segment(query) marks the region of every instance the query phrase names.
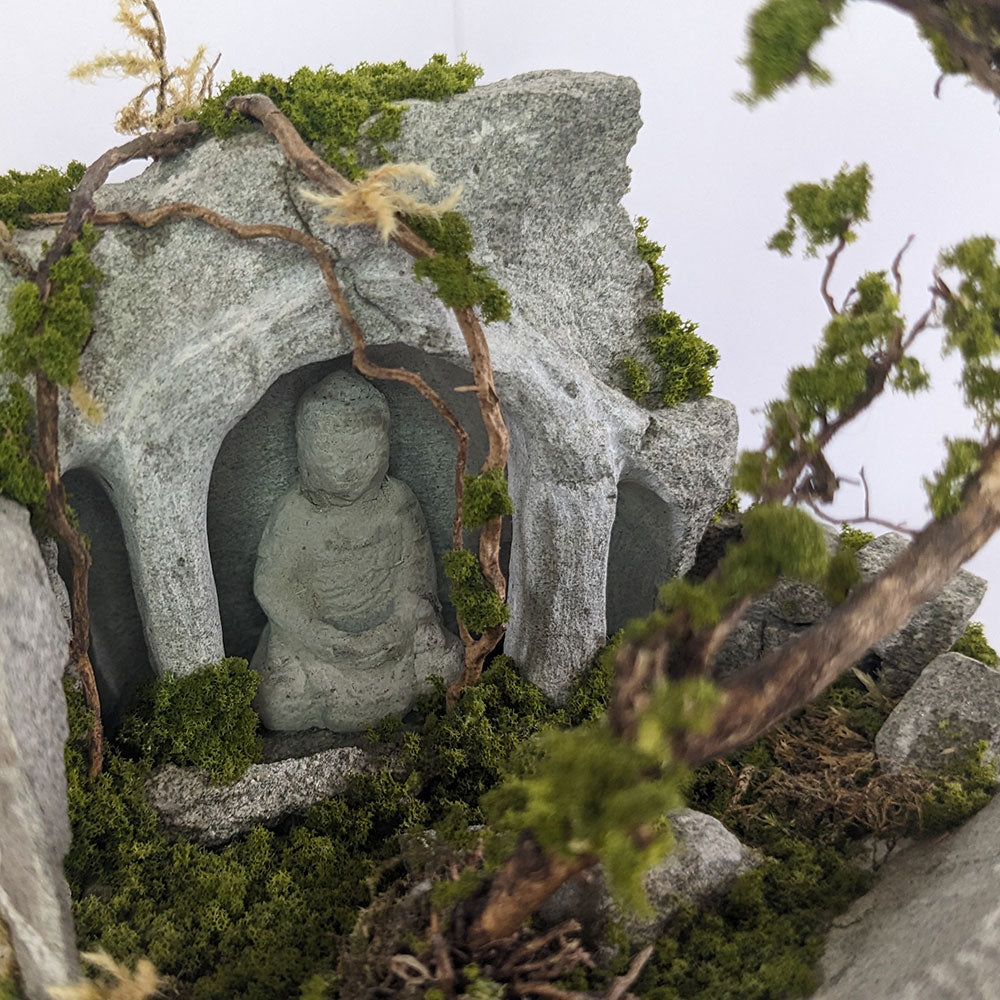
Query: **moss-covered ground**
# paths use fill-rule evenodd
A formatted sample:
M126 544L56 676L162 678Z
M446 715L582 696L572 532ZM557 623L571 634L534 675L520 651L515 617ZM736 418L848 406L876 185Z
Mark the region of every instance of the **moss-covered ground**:
M512 661L500 655L448 716L440 684L404 722L389 719L366 736L387 754L376 773L355 777L346 791L273 830L256 829L217 849L166 836L143 797L143 782L151 766L169 761L205 767L219 779L239 776L259 750L250 707L255 680L242 661L222 661L199 682L190 678L150 692L109 747L107 767L97 779L87 777L83 745L86 717L80 697L67 687L72 734L66 752L73 843L66 862L81 949L101 946L121 962L147 955L173 982L174 996L193 999L238 998L338 997L334 968L339 946L373 897L403 875L399 835L436 826L441 839L457 841L469 825L483 820L479 799L502 781L514 752L545 726L577 726L601 714L610 688L610 657L598 658L560 710L519 677ZM874 684L848 676L801 714L726 760L713 761L695 771L687 794L692 807L711 813L767 857L760 867L740 878L717 906L709 910L684 909L672 922L637 985L635 995L653 1000L807 997L816 984L814 969L828 922L870 885L871 876L858 863L873 836L887 842L956 825L985 803L993 789L993 770L982 765L983 744L970 748L945 777L881 775L871 743L890 706ZM567 987L600 987L628 963L628 943L612 928L611 935L621 946L618 962L598 972L581 969Z

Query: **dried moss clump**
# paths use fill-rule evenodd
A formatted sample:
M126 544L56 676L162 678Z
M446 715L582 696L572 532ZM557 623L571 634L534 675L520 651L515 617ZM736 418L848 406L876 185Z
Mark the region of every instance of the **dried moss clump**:
M29 509L33 526L37 531L45 523L45 487L44 474L32 455L29 425L34 413L34 408L26 390L19 382L13 382L7 387L6 398L0 401L0 495L5 495Z

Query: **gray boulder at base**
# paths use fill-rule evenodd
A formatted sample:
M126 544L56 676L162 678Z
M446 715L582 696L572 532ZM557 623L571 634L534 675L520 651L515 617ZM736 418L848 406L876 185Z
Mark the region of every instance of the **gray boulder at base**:
M168 832L208 844L222 843L258 825L274 825L290 814L302 812L310 806L343 791L350 776L373 767L373 757L358 747L341 745L310 755L251 765L240 779L230 785L213 785L204 772L170 765L155 772L146 782L147 801L160 815Z
M617 361L647 349L643 318L655 309L649 267L638 256L632 222L620 202L630 181L626 159L640 125L638 87L628 77L555 71L524 74L438 103L410 101L393 153L398 160L430 160L445 186L464 184L461 206L477 240L476 256L512 295L512 319L486 327L500 400L511 432L509 483L516 511L509 548L510 622L504 648L549 695L559 696L606 638L610 589L616 618L648 612L658 583L687 569L711 512L726 498L738 431L732 405L710 398L651 413L622 395ZM292 425L295 397L335 367L348 367L351 343L311 258L297 247L272 241L239 241L187 219L145 231L122 226L106 229L93 257L107 276L98 293L94 334L82 358L80 375L107 413L101 425L88 425L68 403L62 407L61 450L65 469L89 469L117 511L153 670L186 673L227 653L250 656L265 622L252 594L252 567L264 523L296 474ZM486 457L486 441L473 394L454 391L471 383L467 351L453 315L413 275L410 257L366 230L328 228L269 136L257 132L223 141L209 137L192 150L98 193L102 209L147 209L167 201L194 201L247 224L266 221L310 229L333 248L338 275L378 363L414 366L447 400L471 434L470 470ZM450 546L455 450L450 430L408 385L384 383L392 419L390 473L411 487L425 513L437 563L439 597L448 600L440 554ZM645 544L635 545L633 531L614 531L615 521L643 528ZM16 237L28 252L48 233ZM14 282L0 264L0 294Z
M983 598L987 584L985 580L965 570L959 570L935 598L920 606L902 629L873 646L870 652L878 658L880 676L893 696L901 696L931 661L948 650L963 633L968 622ZM821 592L809 584L782 579L769 593L754 603L720 650L716 660L717 673L722 677L743 668L769 650L778 647L829 614L833 608ZM890 532L877 537L859 550L856 557L862 580L868 580L883 572L909 544L899 533ZM837 543L838 533L826 528L829 547L832 552Z
M7 499L0 497L0 916L8 925L27 1000L47 1000L46 987L74 983L79 974L69 891L61 865L70 842L63 750L68 733L62 678L67 662L68 633L46 573L39 546L30 529L27 510Z
M950 651L939 656L927 666L890 714L878 732L875 743L877 755L884 770L895 772L908 765L927 770L939 770L955 750L985 738L989 746L984 760L1000 764L1000 672L975 659Z
M952 834L912 846L888 859L874 888L834 921L822 961L824 984L812 1000L995 1000L1000 993L1000 797L995 799Z
M668 856L644 875L643 884L653 911L651 918L624 911L615 903L607 886L603 868L600 864L565 882L539 911L540 918L548 925L555 925L570 918L580 921L586 941L597 944L609 923L617 923L626 931L633 945L645 945L656 939L674 913L685 903L704 904L725 893L739 875L758 865L758 853L744 845L714 817L684 807L667 813L677 842Z

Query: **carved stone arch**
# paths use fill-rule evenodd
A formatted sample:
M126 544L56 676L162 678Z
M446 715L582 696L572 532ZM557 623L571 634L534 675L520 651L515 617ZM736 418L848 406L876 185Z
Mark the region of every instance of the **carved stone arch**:
M140 689L155 678L133 587L131 568L122 525L110 494L112 487L99 475L85 466L67 470L62 477L69 501L77 515L82 530L90 540L92 563L89 579L90 631L91 637L90 652L102 708L102 721L108 731L113 732ZM71 572L65 553L60 552L59 572L69 587Z
M207 507L208 539L216 585L226 655L251 658L266 619L253 594L253 575L260 536L277 502L293 485L297 474L294 417L300 395L333 371L351 369L351 356L347 354L303 366L278 378L225 437L219 449L212 472ZM428 402L411 386L397 381L372 380L388 401L390 412L390 475L406 483L419 499L428 527L438 569L438 592L446 628L458 633L442 565L442 553L451 547L456 447L453 431ZM470 435L469 472L477 472L489 449L474 392L454 392L456 387L472 384L472 373L421 350L397 343L368 349L369 358L381 365L417 371L444 397ZM503 551L503 565L506 572L510 546L508 530ZM467 535L466 545L474 545L473 536Z

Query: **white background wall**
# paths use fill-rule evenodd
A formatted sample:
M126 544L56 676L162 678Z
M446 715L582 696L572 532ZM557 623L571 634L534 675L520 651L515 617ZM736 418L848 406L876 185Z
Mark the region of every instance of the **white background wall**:
M765 249L765 241L784 221L784 192L792 183L831 177L843 163L869 162L876 177L870 222L843 256L832 286L838 301L863 270L887 268L910 233L917 237L904 262L904 306L912 319L924 310L933 263L940 249L976 233L1000 234L1000 198L996 194L1000 152L1000 120L991 97L953 78L945 82L940 101L932 95L938 70L910 20L878 4L857 0L818 54L836 77L832 88L799 88L752 112L731 97L746 85L743 33L754 0L621 0L613 5L584 0L569 5L541 0L323 0L159 0L168 35L168 61L182 61L202 42L222 56L217 78L227 79L231 70L287 75L302 65L348 68L360 62L403 60L420 66L433 52L466 53L487 71L481 84L533 69L564 68L632 75L641 86L643 127L629 161L634 174L626 208L651 219L648 236L666 245L672 279L664 304L701 324L700 332L722 351L714 391L737 404L743 448L759 445L761 424L755 408L780 394L788 366L809 361L827 313L818 292L823 260L785 259ZM135 93L133 83L111 80L87 86L67 79L66 69L102 49L126 47L112 0L46 0L43 17L29 0L0 0L4 56L0 66L0 171L92 159L119 140L111 128L116 111ZM851 478L864 465L872 490L873 514L917 529L929 517L919 479L933 472L942 458L941 436L975 433L955 387L958 365L940 357L940 332L925 332L916 351L934 373L933 393L883 400L829 451L835 471ZM999 586L988 593L979 613L993 642L1000 642ZM861 514L863 491L846 485L830 512L840 518ZM993 580L1000 544L996 540L968 564L971 570Z

